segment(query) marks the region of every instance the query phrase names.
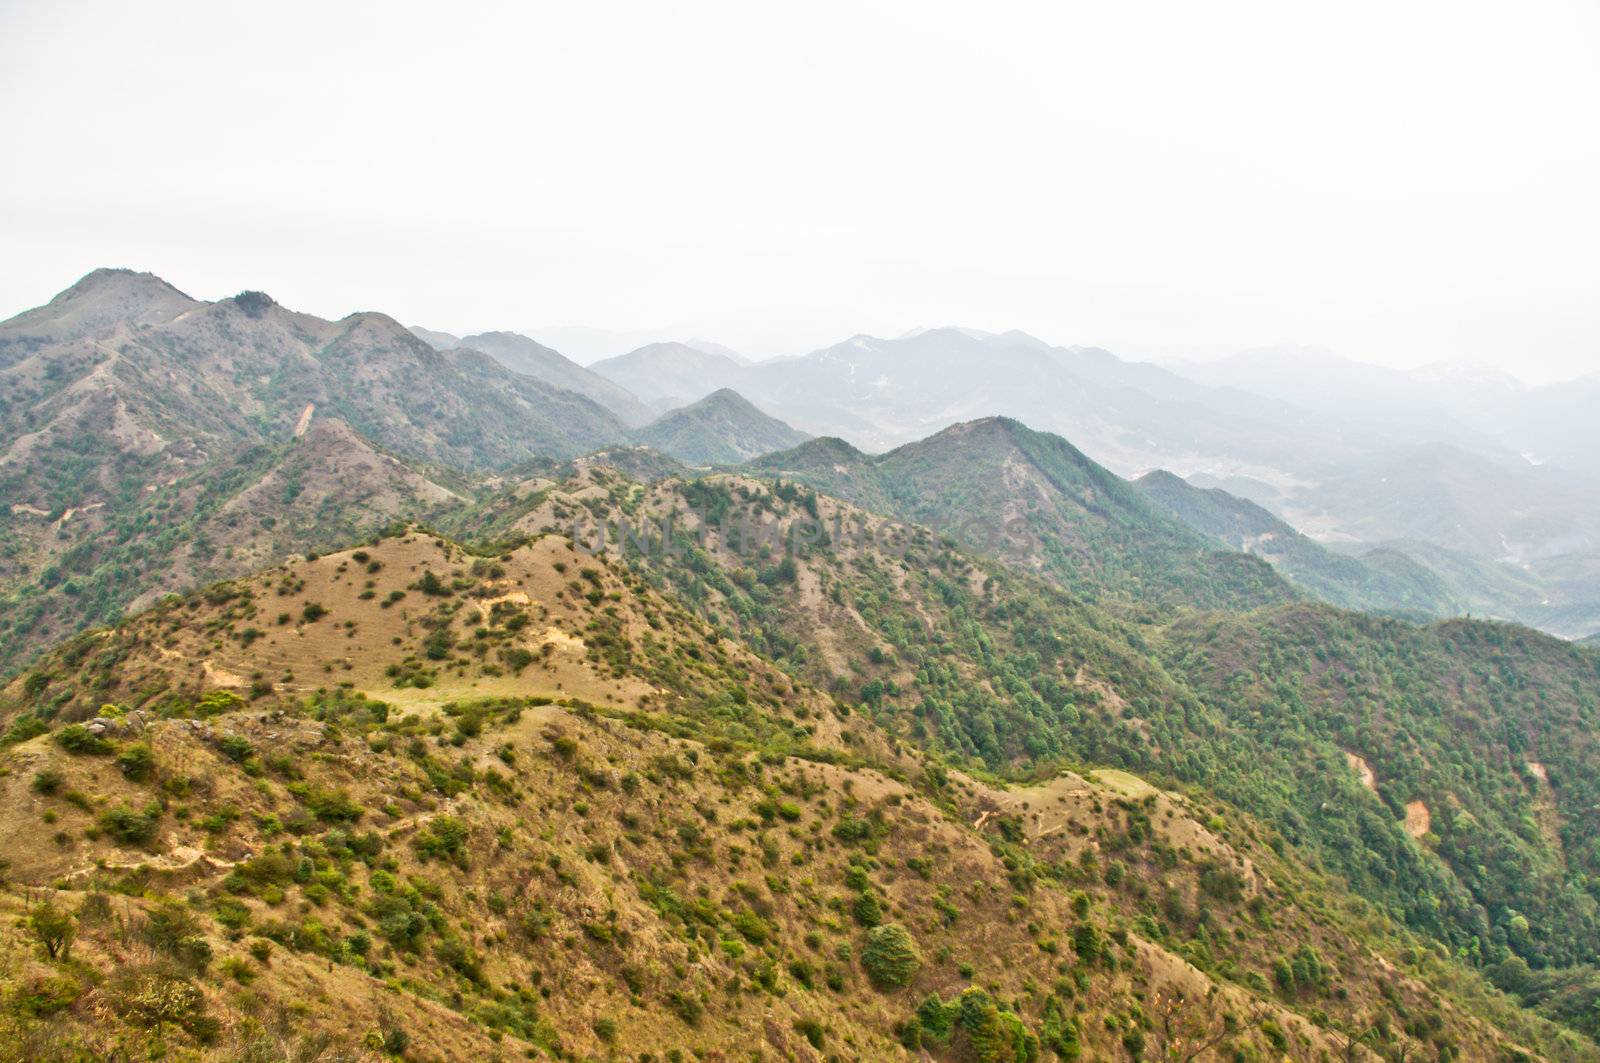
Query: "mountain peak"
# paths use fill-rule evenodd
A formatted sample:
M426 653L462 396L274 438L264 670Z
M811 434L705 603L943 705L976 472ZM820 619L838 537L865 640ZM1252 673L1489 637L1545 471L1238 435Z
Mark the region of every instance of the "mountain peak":
M126 269L102 268L90 272L42 306L24 312L0 324L0 366L45 344L74 340L82 337L107 333L121 325L153 324L169 321L204 304L194 300L154 274Z
M90 271L68 288L58 294L51 302L109 291L128 291L143 290L151 292L174 293L189 298L168 282L153 273L117 267L101 267Z
M794 447L806 439L804 434L762 411L743 396L730 388L721 388L695 402L669 412L641 430L638 439L679 460L697 465L730 464L746 461L757 456Z

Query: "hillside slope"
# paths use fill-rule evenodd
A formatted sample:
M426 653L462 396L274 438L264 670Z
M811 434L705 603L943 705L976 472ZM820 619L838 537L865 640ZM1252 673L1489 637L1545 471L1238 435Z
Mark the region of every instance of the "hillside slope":
M10 662L7 673L23 665L30 655L90 624L101 623L163 595L248 572L293 554L337 548L400 521L440 519L466 502L463 487L450 488L363 440L340 420L314 418L300 435L280 444L248 447L209 463L196 472L142 488L137 481L104 503L65 511L54 520L46 513L15 512L6 537L9 555L0 564L7 588L0 595L0 658Z
M1455 966L1372 919L1351 933L1359 903L1261 843L1249 821L1118 772L1060 774L1030 787L999 789L896 750L871 724L725 641L629 575L553 536L487 558L411 533L225 584L72 643L4 692L0 831L20 893L1 894L5 1053L43 1061L115 1053L134 1059L343 1052L454 1059L517 1055L913 1059L1166 1056L1206 1043L1215 1054L1317 1058L1360 1038L1389 1050L1486 1060L1529 1049L1559 1060L1595 1059Z
M14 670L30 650L71 629L70 608L54 610L62 619L35 630L34 623L51 606L28 589L82 595L78 623L98 621L141 594L191 587L163 581L164 576L237 574L267 559L259 552L227 557L243 540L239 528L272 527L278 504L270 489L235 499L219 549L207 537L178 545L169 534L180 526L199 533L195 506L226 500L272 452L330 419L345 423L361 439L332 449L372 448L342 475L324 463L324 484L340 489L320 496L318 514L275 532L258 536L280 549L307 549L341 540L314 530L369 528L382 515L422 517L442 498L415 479L450 480L540 458L559 460L626 440L627 428L592 400L506 369L488 355L468 350L437 351L381 313L355 314L336 322L293 312L254 291L210 304L190 299L151 275L99 270L45 306L0 324L7 355L0 363L0 561L10 605L0 616L1 673ZM374 455L380 453L430 467L427 472L399 472ZM177 563L173 549L201 557L197 567ZM362 469L381 469L377 484L364 485ZM210 564L214 548L226 563Z
M1024 778L1057 765L1106 764L1193 787L1247 809L1392 915L1503 973L1528 962L1569 991L1529 990L1529 998L1589 1032L1584 992L1600 992L1583 959L1600 941L1593 890L1597 853L1585 843L1595 806L1590 787L1569 778L1593 758L1600 671L1582 650L1523 629L1461 621L1425 628L1300 603L1246 614L1202 614L1164 629L1129 625L1049 585L965 553L927 530L890 521L797 486L725 475L640 485L590 466L565 483L544 483L510 507L499 501L479 513L502 538L577 527L586 540L627 561L703 616L812 684L854 702L890 735L971 768ZM1442 845L1418 825L1417 805L1462 809L1473 826ZM1294 650L1263 652L1291 631L1306 635ZM1253 648L1246 659L1214 630ZM1369 789L1352 763L1376 772ZM1544 771L1550 786L1529 786Z

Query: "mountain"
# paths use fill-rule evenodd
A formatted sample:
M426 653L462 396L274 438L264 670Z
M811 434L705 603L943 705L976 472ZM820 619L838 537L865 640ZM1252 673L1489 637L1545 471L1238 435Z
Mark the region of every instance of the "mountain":
M808 437L779 420L764 413L731 389L720 389L703 399L667 413L634 434L636 440L691 465L736 464L764 454L791 448L804 442Z
M508 332L490 332L463 337L457 341L456 347L477 350L490 355L503 365L517 373L537 379L553 386L588 398L604 407L630 426L643 425L654 416L653 411L625 389L568 359L558 352L520 334Z
M1065 771L1010 788L987 783L889 741L875 724L716 634L626 570L552 535L484 558L430 535L408 533L220 585L67 645L5 691L3 773L0 830L16 889L0 896L11 932L3 937L8 1034L27 1059L93 1057L124 1041L163 1057L211 1052L225 1058L380 1053L458 1059L521 1055L731 1058L759 1045L781 1059L898 1058L911 1049L939 1060L1121 1057L1132 1043L1166 1057L1210 1041L1251 1057L1333 1055L1360 1036L1390 1051L1490 1059L1531 1052L1562 1061L1596 1058L1578 1041L1503 999L1462 962L1373 917L1337 883L1266 843L1250 817L1116 770Z
M0 367L10 366L41 347L97 334L120 324L162 324L202 305L153 274L121 269L96 269L59 294L47 304L20 314L0 324Z
M16 614L4 618L4 648L16 654L64 631L32 618L54 610L63 622L105 619L145 592L183 587L190 575L236 573L263 559L246 549L232 567L177 562L174 553L188 547L171 538L181 527L198 536L201 514L262 474L261 464L310 426L341 421L360 442L329 441L318 431L300 448L371 448L351 468L391 470L376 454L438 470L406 472L430 481L480 473L532 459L563 459L627 439L627 429L613 414L582 396L506 369L486 354L464 349L438 352L381 313L354 314L335 323L288 310L261 293L248 292L214 303L195 302L148 275L105 270L87 277L46 306L0 324L13 360L0 369L0 564ZM433 494L418 482L402 487L330 471L313 527L350 529L368 517L370 497L425 499ZM243 528L278 519L280 502L268 491L238 504L233 519ZM89 594L73 609L33 591L70 595ZM384 517L417 514L427 508L409 504L385 509ZM210 540L198 539L191 545L206 555ZM7 654L7 672L23 662ZM286 547L306 550L321 539Z
M529 330L529 334L538 341L565 353L580 364L590 366L600 360L620 356L661 339L659 333L643 331L621 331L579 326L548 326Z
M243 293L158 324L121 323L98 337L84 337L45 347L5 368L7 403L0 411L0 461L10 467L71 437L64 452L86 453L85 432L108 450L153 456L286 436L309 405L338 416L367 437L398 455L483 468L531 456L574 454L625 436L619 421L590 401L504 369L487 356L468 351L435 351L385 315L363 312L333 323L287 310L260 293Z
M1070 437L1097 461L1127 475L1163 466L1180 472L1249 473L1276 483L1292 483L1297 471L1358 450L1359 439L1345 439L1274 404L1241 392L1205 387L1156 366L1124 362L1101 348L1056 348L1022 332L992 334L944 327L887 340L863 335L803 356L758 363L734 387L797 426L821 435L836 435L870 451L908 443L962 421L1000 414Z
M644 444L601 405L462 345L441 351L380 313L324 322L250 292L216 303L178 302L152 278L113 274L1 327L17 357L0 369L0 875L0 1059L426 1057L897 1059L1362 1058L1599 1060L1600 656L1514 624L1369 615L1312 600L1288 581L1376 604L1448 594L1469 609L1502 598L1582 637L1600 573L1580 476L1466 442L1407 446L1382 425L1364 426L1023 335L943 329L738 371L754 400L790 372L792 403L842 424L904 400L905 425L947 417L962 402L1022 403L1131 456L1174 447L1263 493L1277 514L1160 474L1131 484L1060 436L987 415L873 456L838 438L813 439L726 470L692 469ZM738 448L773 423L741 393L715 394L650 426L661 445ZM1347 540L1339 551L1292 532L1296 505Z
M1304 536L1260 506L1217 489L1200 489L1163 470L1156 470L1134 481L1144 494L1192 528L1236 550L1264 558L1290 582L1325 601L1347 608L1379 612L1418 614L1433 617L1457 615L1462 609L1451 595L1449 584L1429 569L1396 552L1371 565L1366 559L1337 554Z
M593 372L614 382L648 403L668 408L697 400L721 389L739 387L746 367L728 355L699 349L683 343L663 342L650 344L628 353L593 363L590 368Z
M1197 533L1058 436L1036 432L1009 418L989 418L953 426L927 439L875 457L849 451L838 440L819 440L756 460L748 467L762 474L792 479L891 516L932 527L979 551L1045 575L1074 592L1165 606L1250 606L1287 600L1293 594L1264 562L1219 548L1215 540Z
M1591 486L1600 484L1600 431L1592 412L1600 401L1600 372L1573 380L1532 389L1525 400L1508 410L1511 426L1504 431L1504 437L1531 461L1572 470L1585 477Z

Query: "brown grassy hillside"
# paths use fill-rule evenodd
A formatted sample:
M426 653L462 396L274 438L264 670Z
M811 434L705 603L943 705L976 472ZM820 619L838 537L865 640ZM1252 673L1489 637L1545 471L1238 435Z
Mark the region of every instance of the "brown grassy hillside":
M0 1058L238 1058L893 1059L1170 1058L1335 1059L1346 1027L1377 1047L1472 1059L1503 1059L1512 1039L1540 1043L1552 1058L1587 1058L1343 894L1262 845L1258 829L1225 809L1111 772L1056 776L1032 787L1001 789L903 750L864 719L725 640L633 577L553 536L489 558L417 532L220 586L70 643L7 688L0 778L0 850L7 858L0 951ZM52 920L76 933L67 956L45 954Z

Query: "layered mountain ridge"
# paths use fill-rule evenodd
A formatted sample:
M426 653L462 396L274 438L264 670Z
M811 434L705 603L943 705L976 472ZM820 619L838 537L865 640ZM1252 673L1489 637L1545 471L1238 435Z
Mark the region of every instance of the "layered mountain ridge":
M747 364L729 389L635 427L599 401L501 363L528 349L512 336L498 355L367 312L332 322L287 310L258 292L203 304L148 276L114 271L0 327L0 489L0 648L10 665L0 697L0 833L20 895L2 894L0 1029L36 1058L121 1050L235 1058L310 1031L363 1051L461 1059L502 1048L561 1057L771 1054L786 1058L1175 1058L1331 1058L1594 1059L1600 905L1596 776L1600 662L1592 650L1507 624L1434 619L1530 588L1594 585L1581 553L1529 553L1525 568L1410 539L1346 555L1301 535L1271 511L1160 472L1127 482L1066 439L1001 415L968 419L881 454L801 433L764 411ZM839 386L877 402L893 385L848 376L925 350L1049 360L1074 379L1187 404L1197 393L1179 377L1089 348L1054 349L1027 336L938 330L834 353ZM349 1002L309 1031L306 998ZM73 958L48 936L63 925L78 936ZM1542 606L1579 624L1582 599ZM1557 541L1552 520L1526 539Z

